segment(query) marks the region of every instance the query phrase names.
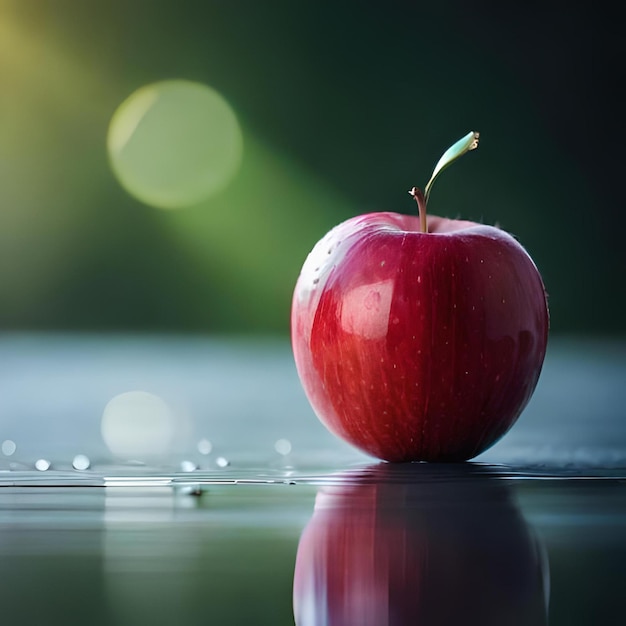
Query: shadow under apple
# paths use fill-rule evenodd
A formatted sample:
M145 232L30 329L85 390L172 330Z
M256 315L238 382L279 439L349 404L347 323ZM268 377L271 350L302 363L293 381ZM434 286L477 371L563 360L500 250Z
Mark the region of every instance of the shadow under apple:
M297 626L380 626L423 625L539 626L547 624L547 612L549 579L547 563L542 547L520 512L505 481L490 475L477 466L468 465L443 467L420 464L398 466L381 463L354 474L349 472L341 476L336 486L322 488L317 494L314 513L300 539L296 561L293 592L294 614Z

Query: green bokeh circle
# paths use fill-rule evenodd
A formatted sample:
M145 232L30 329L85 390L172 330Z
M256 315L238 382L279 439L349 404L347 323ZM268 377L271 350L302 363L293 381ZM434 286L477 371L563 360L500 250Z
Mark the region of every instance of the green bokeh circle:
M206 85L184 80L170 80L143 86L127 98L114 113L109 126L107 145L111 166L121 185L132 195L146 204L165 209L180 208L196 204L208 198L228 185L238 171L242 156L243 146L241 129L232 108L219 93Z

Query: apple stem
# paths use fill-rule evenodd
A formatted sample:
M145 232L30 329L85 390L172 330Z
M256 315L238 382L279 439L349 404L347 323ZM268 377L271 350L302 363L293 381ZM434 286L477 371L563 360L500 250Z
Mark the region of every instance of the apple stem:
M415 200L417 204L419 213L420 225L420 232L424 233L428 233L427 220L427 211L426 200L424 194L418 187L414 187L408 192Z

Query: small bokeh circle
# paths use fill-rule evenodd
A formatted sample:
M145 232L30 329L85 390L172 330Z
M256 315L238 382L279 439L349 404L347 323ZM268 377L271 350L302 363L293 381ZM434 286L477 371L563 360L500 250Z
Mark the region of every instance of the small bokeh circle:
M171 452L177 428L176 418L167 403L160 397L144 391L131 391L117 395L108 402L104 409L101 422L101 430L104 441L113 455L124 460L154 460L167 455Z

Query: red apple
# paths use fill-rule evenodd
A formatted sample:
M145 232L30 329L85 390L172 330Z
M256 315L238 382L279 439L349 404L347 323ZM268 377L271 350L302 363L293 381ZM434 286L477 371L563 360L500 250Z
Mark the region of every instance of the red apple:
M322 488L317 495L314 514L300 538L296 560L293 592L294 614L297 626L360 626L425 625L538 626L547 624L549 574L544 550L518 510L507 486L501 479L469 473L443 477L440 472L409 472L415 476L401 475L400 469L425 470L426 465L396 466L387 464L356 477L347 477L347 484Z
M295 288L292 309L292 342L297 370L309 401L320 420L335 434L370 455L390 461L458 461L472 458L493 444L514 424L535 389L545 355L548 331L548 312L543 282L530 256L512 236L496 227L426 215L423 195L415 187L412 191L420 206L420 217L386 212L356 216L335 227L315 245L305 262Z

